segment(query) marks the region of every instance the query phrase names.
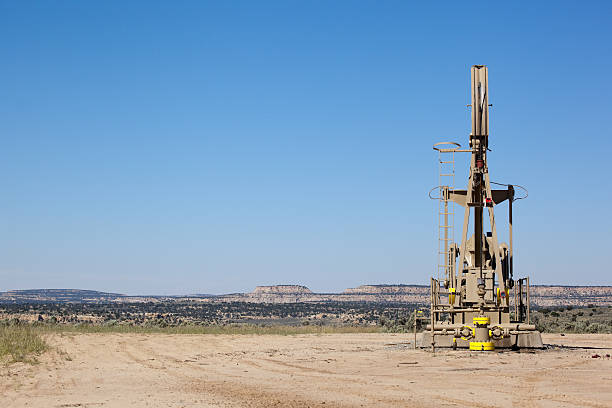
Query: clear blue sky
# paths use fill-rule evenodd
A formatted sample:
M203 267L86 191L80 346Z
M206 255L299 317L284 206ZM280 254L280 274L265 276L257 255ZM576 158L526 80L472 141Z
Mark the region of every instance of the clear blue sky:
M426 195L437 182L433 142L452 139L466 145L469 132L469 66L488 64L492 108L489 164L493 180L528 186L530 199L518 202L515 211L516 273L541 284L611 284L610 152L612 148L612 7L610 2L531 2L491 3L378 1L63 2L0 2L0 290L31 288L84 288L136 294L222 293L251 290L256 284L301 283L317 291L334 291L367 283L427 283L436 262L436 205ZM458 162L464 176L467 161ZM497 222L505 221L505 205Z

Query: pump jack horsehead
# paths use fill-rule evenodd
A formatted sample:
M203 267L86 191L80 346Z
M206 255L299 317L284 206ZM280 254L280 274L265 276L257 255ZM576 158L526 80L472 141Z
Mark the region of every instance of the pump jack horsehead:
M468 348L474 351L489 351L498 348L543 348L540 334L530 322L529 295L529 278L513 279L512 202L525 197L515 197L515 186L507 184L505 189L492 189L488 165L489 115L488 68L482 65L474 65L471 69L471 113L472 129L469 139L469 149L462 149L458 143L448 142L435 143L434 148L438 153L440 172L438 186L431 190L430 197L439 201L438 277L431 279L431 299L430 322L423 336L422 347L439 347ZM470 153L471 157L467 190L454 189L455 154L461 152ZM499 244L493 208L504 201L508 201L508 220L509 244ZM454 204L464 208L462 235L460 245L453 242ZM486 209L490 231L485 233L483 216ZM472 215L473 234L468 239L468 232ZM431 193L437 190L438 194L432 197Z

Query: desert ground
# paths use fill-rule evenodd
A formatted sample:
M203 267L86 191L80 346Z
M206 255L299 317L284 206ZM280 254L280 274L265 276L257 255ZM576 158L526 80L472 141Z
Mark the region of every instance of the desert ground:
M283 336L267 335L176 335L154 334L53 334L47 336L52 349L39 358L39 364L13 363L0 368L0 407L329 407L597 407L612 407L612 359L606 355L612 353L612 335L544 335L544 343L571 347L532 352L513 352L471 353L467 351L441 351L434 353L412 349L411 334L339 334Z

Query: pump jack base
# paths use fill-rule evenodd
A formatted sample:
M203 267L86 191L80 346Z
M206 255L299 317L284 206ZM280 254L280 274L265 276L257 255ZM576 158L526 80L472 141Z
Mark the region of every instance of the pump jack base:
M490 342L481 342L477 350L482 351L482 344L492 343L495 350L496 349L543 349L544 347L540 332L536 331L526 331L512 334L508 337L500 339L494 339ZM436 333L434 337L435 342L434 345L435 348L449 348L468 349L473 350L470 344L477 343L472 341L460 338L456 338L453 334L440 334ZM421 344L421 348L430 348L432 344L430 331L424 331ZM485 348L485 351L489 349Z

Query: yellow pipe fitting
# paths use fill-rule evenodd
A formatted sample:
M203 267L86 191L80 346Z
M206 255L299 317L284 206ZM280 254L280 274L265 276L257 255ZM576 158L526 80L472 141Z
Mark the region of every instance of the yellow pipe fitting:
M494 343L492 342L471 342L470 341L469 346L470 351L491 351L495 350Z
M469 341L470 338L474 338L475 336L475 329L472 327L468 326L464 326L464 328L467 328L471 331L471 337L467 338L463 336L461 336L461 339L465 341ZM463 328L461 329L462 331L463 329Z
M449 304L452 305L455 303L456 291L456 289L454 288L450 288L449 291Z
M473 324L478 325L486 325L490 324L490 318L487 316L480 316L478 317L474 317L473 320Z

